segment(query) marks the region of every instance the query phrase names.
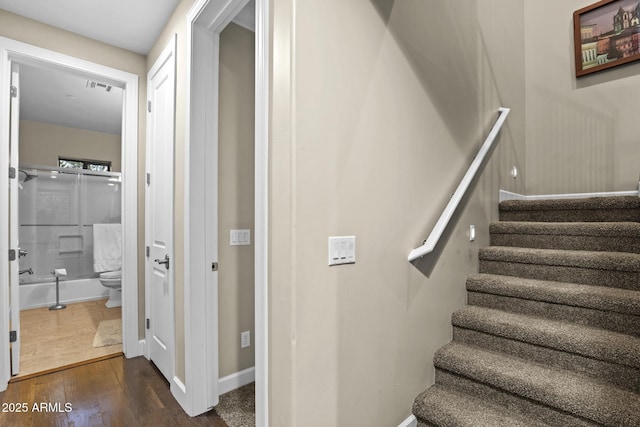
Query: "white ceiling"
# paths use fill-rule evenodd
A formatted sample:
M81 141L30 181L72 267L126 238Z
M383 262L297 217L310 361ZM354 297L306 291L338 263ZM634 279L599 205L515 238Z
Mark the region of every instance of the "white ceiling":
M90 87L91 80L66 72L55 69L46 69L20 65L20 120L29 120L57 125L114 134L121 134L122 112L122 89L113 86L109 91L99 85L105 84L97 80L94 88Z
M0 8L38 21L116 46L146 55L154 44L180 0L111 0L107 1L87 0L0 0Z
M112 0L108 1L88 0L0 0L0 8L66 30L115 46L146 55L154 44L180 0ZM22 65L20 75L21 119L30 120L76 128L116 134L121 133L122 111L122 90L114 87L109 93L102 88L90 89L86 87L87 79L56 70L39 68ZM255 2L251 0L235 19L235 23L252 31L254 26Z

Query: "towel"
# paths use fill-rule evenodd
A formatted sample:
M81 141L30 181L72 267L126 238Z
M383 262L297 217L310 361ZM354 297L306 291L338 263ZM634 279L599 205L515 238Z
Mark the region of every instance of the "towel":
M108 271L113 271L120 270L122 265L121 239L121 224L93 224L93 247L94 271L98 273Z

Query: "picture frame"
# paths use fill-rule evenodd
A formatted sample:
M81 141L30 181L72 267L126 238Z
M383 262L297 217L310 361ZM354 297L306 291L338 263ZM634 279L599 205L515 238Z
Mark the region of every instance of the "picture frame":
M603 0L573 12L575 62L576 78L635 61L640 60L640 0Z

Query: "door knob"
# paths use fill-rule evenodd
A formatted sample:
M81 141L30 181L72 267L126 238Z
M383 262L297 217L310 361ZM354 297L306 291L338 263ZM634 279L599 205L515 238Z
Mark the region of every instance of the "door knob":
M167 270L169 269L170 261L168 254L166 254L164 260L157 259L153 260L157 263L165 266Z

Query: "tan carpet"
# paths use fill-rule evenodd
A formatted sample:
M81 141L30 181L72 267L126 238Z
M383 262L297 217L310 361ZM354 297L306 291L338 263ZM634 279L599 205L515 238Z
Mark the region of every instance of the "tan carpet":
M104 320L99 323L93 342L93 347L102 347L120 344L122 343L122 324L121 319L115 319L111 320Z
M255 383L251 383L240 388L232 391L220 396L219 404L215 408L216 413L224 420L229 427L255 427Z

